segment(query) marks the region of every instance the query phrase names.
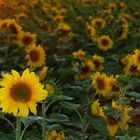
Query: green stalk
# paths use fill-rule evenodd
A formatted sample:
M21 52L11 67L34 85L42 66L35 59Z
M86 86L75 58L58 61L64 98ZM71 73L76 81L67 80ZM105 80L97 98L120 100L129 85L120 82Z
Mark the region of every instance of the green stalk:
M17 117L16 128L16 140L20 140L21 128L21 124L20 117Z
M45 113L46 108L46 104L44 103L42 103L42 117L46 117L46 111Z
M121 113L121 117L120 115L121 121L121 129L123 132L124 134L124 126L125 128L124 119L124 109L125 107L123 102L125 97L125 91L122 87L121 92L121 109L122 107Z

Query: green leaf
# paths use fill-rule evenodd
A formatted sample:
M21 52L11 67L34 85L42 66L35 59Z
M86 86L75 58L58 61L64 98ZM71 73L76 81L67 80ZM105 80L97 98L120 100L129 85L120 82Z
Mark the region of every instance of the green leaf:
M29 126L30 125L35 122L39 122L46 121L46 119L40 116L30 116L26 118L21 118L21 120L25 127Z
M92 134L89 138L89 140L107 140L107 137L102 136L104 135L96 134Z
M78 72L79 72L78 68L74 67L75 68L69 68L65 69L67 68L62 68L58 70L58 74L62 76L63 77L69 76L74 74Z
M78 104L71 103L67 102L61 102L60 105L64 108L71 110L75 110L79 109L80 105Z
M98 131L99 133L104 135L105 136L109 135L108 134L107 127L106 129L106 124L105 120L104 120L101 118L92 118L91 121L91 123L94 129Z
M54 113L50 115L50 120L53 122L68 122L69 120L69 119L66 115L57 113Z
M115 136L119 139L117 140L136 140L136 137L131 137L127 135L125 136Z
M56 101L54 102L58 101L69 100L67 101L73 100L73 98L65 95L54 95L56 96L52 96L52 101Z
M131 97L133 97L137 99L140 99L140 93L136 92L126 92L126 96L127 95Z

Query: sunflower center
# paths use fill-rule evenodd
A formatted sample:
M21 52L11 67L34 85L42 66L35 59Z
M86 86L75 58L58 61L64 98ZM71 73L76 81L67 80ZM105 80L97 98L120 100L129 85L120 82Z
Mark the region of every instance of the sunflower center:
M109 45L109 41L106 39L102 39L101 44L104 46L108 46Z
M35 62L38 61L39 57L38 53L36 52L38 51L32 50L30 53L30 57L31 61Z
M10 94L13 99L17 101L24 102L26 102L30 100L31 96L31 90L28 85L27 85L23 83L18 83L20 84L14 85L13 86L10 91Z
M119 86L118 86L115 84L113 84L112 87L112 91L114 92L118 92L119 90Z
M15 34L19 33L18 32L18 31L15 25L14 24L10 24L9 26L12 33L13 32Z
M95 22L96 26L101 26L102 25L102 21L98 20Z
M96 68L99 68L100 66L100 61L98 60L93 60L93 64L94 63Z
M105 86L105 84L103 80L98 78L96 82L97 82L97 87L99 90L103 90Z
M31 41L32 43L32 38L31 37L26 35L26 36L23 37L23 40L22 40L25 45L30 45Z
M134 73L137 72L138 72L137 67L138 66L132 65L130 68L130 72Z

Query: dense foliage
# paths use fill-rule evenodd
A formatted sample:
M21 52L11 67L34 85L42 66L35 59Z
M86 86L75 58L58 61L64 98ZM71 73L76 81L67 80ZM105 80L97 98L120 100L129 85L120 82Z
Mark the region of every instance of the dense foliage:
M140 45L140 0L46 0L0 0L0 69L1 73L0 90L0 105L1 109L0 116L0 140L15 140L109 140L140 140Z

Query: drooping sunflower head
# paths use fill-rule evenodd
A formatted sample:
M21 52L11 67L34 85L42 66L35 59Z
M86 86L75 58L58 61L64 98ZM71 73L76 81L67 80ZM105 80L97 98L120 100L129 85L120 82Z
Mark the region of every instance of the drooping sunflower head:
M47 140L65 140L65 135L63 131L57 132L56 130L52 130L48 135L46 139Z
M25 32L21 31L20 33L19 31L18 38L18 42L19 46L27 48L26 47L28 46L36 43L36 35L29 32Z
M95 54L96 55L92 56L92 61L95 66L95 69L99 71L102 71L103 69L103 65L104 61L105 61L103 57L100 56Z
M124 107L124 114L123 118L124 122L124 130L127 131L129 127L129 122L132 122L131 116L131 112L133 109L131 106L127 105ZM119 124L121 128L121 121L119 121Z
M13 70L12 69L12 74L5 74L4 73L3 78L0 82L0 84L2 88L0 89L1 93L0 96L1 107L3 112L8 113L13 113L15 117L16 116L27 117L29 114L29 108L32 113L36 114L37 112L36 110L37 102L39 102L47 98L47 91L43 89L43 86L39 83L39 79L35 74L34 72L29 73L29 69L26 69L20 77L20 75L17 71Z
M96 91L98 93L103 94L101 95L106 96L109 92L111 89L109 78L105 73L100 73L99 72L95 73L95 74L91 76L92 80L92 84Z
M110 136L114 136L116 134L119 127L117 120L113 118L110 116L106 115L107 129L109 133Z
M91 105L91 111L92 115L104 117L104 114L103 109L100 105L99 100L94 101Z
M100 36L97 40L97 41L99 49L104 50L102 51L106 51L112 48L113 47L113 43L112 39L108 36L107 35L104 35Z
M36 67L34 68L39 67L40 67L44 65L45 64L46 56L44 49L39 45L39 46L31 48L28 50L27 51L26 59L28 60L27 64L31 67Z

